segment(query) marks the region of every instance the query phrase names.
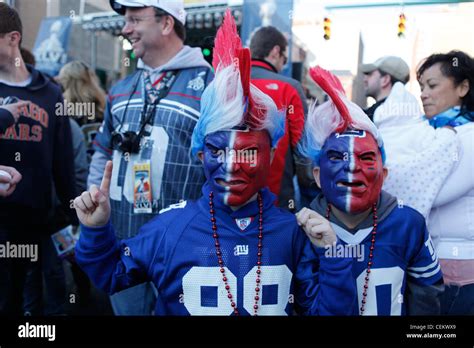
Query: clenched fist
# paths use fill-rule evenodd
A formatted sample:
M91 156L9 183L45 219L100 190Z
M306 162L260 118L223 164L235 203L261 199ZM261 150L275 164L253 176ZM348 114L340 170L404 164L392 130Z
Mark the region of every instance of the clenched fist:
M22 177L20 173L14 168L0 165L0 197L7 197L12 194L15 189L17 184L21 181Z
M311 209L303 208L296 214L297 222L303 229L310 240L315 246L323 248L327 246L332 246L337 240L336 234L332 228L330 222L325 218L320 215Z
M89 191L84 192L74 200L74 205L79 221L84 225L88 227L98 227L106 225L110 218L111 210L109 196L110 187L112 172L112 161L107 161L103 178L99 189L95 184L91 186Z

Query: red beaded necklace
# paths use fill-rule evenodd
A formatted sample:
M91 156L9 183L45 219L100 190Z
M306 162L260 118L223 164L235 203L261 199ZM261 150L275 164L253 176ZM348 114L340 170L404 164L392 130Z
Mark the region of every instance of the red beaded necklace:
M209 201L211 220L213 233L213 237L215 241L216 254L218 259L218 262L222 276L222 279L225 285L225 288L228 294L227 296L229 299L235 315L240 315L235 302L234 301L228 281L225 272L223 259L217 232L215 213L213 201L213 194L212 190L209 194ZM259 225L257 261L256 280L255 296L254 298L255 302L253 307L254 309L254 314L256 317L259 306L258 305L260 289L260 284L262 247L263 229L263 204L260 192L258 194L259 216Z
M369 277L373 263L373 256L375 241L375 237L377 233L377 210L375 202L372 207L373 225L371 244L368 262L365 279L362 302L360 309L360 313L362 316L365 310ZM329 219L331 208L330 204L328 204L326 214L326 219L330 220Z

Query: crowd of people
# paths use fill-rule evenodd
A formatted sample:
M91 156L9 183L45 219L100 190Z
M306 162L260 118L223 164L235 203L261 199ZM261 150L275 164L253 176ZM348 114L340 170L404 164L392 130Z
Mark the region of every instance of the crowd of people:
M39 260L17 257L0 257L0 313L22 315L68 315L64 262L69 263L81 303L88 303L92 287L109 294L114 315L474 315L474 86L474 59L462 51L434 54L421 61L416 72L423 108L405 86L410 78L410 68L400 57L386 56L361 66L366 94L376 102L365 110L348 99L338 77L320 67L310 69L310 76L328 96L326 102L308 104L300 82L280 74L288 60L288 41L275 26L260 27L252 34L249 49L242 46L233 17L228 10L216 35L212 67L205 60L200 49L186 46L184 2L111 1L113 10L124 16L123 35L128 38L139 61L136 71L117 83L105 94L93 70L80 60L67 63L55 78L34 69L34 57L21 47L23 33L21 20L16 10L0 2L0 245L38 245ZM83 114L68 113L67 103L90 105Z

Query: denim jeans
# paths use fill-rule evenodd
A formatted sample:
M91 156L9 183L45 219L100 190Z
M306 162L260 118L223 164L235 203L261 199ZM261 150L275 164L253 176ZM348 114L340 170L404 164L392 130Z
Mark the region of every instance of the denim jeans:
M122 315L137 316L147 316L152 315L155 307L156 299L156 289L152 283L143 283L116 293L110 296L111 304L115 315L122 316Z
M474 315L474 284L469 284L461 287L453 285L446 285L445 290L441 297L441 315L450 315L454 316L459 315Z
M0 314L5 315L14 315L18 316L23 315L23 293L26 275L30 269L39 263L39 255L35 255L38 259L34 260L24 257L15 257L13 256L0 258ZM0 226L0 244L7 246L7 243L13 247L21 245L31 245L36 247L40 255L40 240L37 236L33 235L28 231L24 231L8 227Z
M27 269L23 295L23 310L26 315L64 315L66 302L66 283L62 260L58 256L53 243L49 235L45 235L40 238L40 257L39 262L33 263ZM43 298L43 288L46 292ZM43 286L43 276L44 278L44 289Z

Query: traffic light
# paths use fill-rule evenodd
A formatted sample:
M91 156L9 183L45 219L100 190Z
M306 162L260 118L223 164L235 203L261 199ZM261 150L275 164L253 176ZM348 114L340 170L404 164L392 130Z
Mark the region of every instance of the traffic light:
M405 37L405 31L406 27L405 26L406 18L403 12L399 16L398 33L398 37L403 38L401 37Z
M199 42L204 59L210 64L212 65L213 55L213 40L215 36L215 33L213 37L209 36L204 38Z
M204 57L207 57L211 56L211 49L207 48L203 48L202 51Z
M325 40L329 40L331 35L331 30L330 26L331 24L331 20L327 17L325 17L324 20L324 38Z

